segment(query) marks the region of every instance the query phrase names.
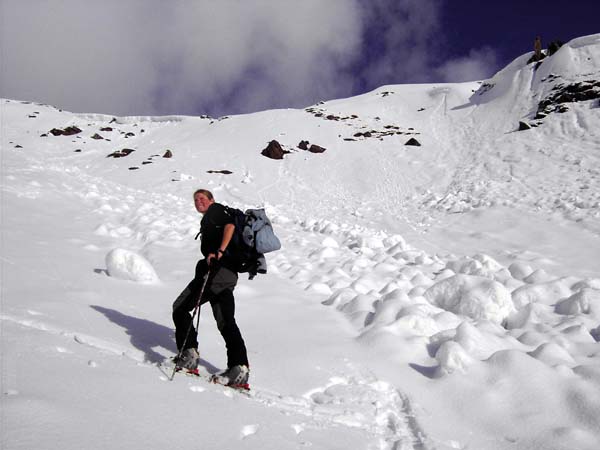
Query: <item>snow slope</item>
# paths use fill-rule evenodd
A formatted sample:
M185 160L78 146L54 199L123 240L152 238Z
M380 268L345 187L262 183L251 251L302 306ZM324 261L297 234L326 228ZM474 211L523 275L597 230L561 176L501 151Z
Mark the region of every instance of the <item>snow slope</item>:
M600 440L600 185L600 86L591 88L592 99L560 104L567 109L539 117L539 103L572 86L600 81L600 34L572 40L536 68L523 55L486 82L387 86L357 97L321 103L304 110L278 110L218 119L193 117L113 117L96 114L78 115L34 103L3 99L0 105L2 192L1 290L2 376L1 446L7 449L68 449L197 447L201 448L540 449L596 449ZM282 250L268 257L269 274L248 282L243 275L236 291L238 321L250 352L252 391L247 395L178 374L172 382L163 363L175 352L170 305L190 279L199 250L193 239L200 222L190 197L199 186L211 189L219 201L241 208L265 206L283 242ZM224 368L224 349L209 310L201 311L200 350L204 375ZM282 160L270 160L259 153L274 138L289 152ZM302 139L327 148L319 155L296 148ZM78 134L53 136L49 130L78 126ZM521 120L535 127L517 132ZM414 137L422 146L405 146Z

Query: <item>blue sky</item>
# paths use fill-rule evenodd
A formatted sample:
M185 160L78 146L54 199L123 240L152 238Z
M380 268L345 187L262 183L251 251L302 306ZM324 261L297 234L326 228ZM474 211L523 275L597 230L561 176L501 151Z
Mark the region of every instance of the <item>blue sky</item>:
M495 49L498 55L499 66L504 66L519 55L532 50L535 36L540 34L544 44L558 39L566 42L579 36L600 33L600 2L593 0L558 1L554 0L506 0L499 2L488 2L472 0L443 1L441 25L445 36L456 50L456 55L468 53L469 49L482 45L489 46ZM448 56L453 56L449 49Z
M599 32L600 2L591 0L486 2L465 0L231 0L103 0L1 0L0 42L2 59L0 93L1 97L42 102L75 112L94 112L118 115L208 114L214 117L274 108L300 108L325 100L355 95L386 84L430 82L456 82L488 78L516 57L532 50L534 37L541 34L544 43L557 38L565 42L575 37Z

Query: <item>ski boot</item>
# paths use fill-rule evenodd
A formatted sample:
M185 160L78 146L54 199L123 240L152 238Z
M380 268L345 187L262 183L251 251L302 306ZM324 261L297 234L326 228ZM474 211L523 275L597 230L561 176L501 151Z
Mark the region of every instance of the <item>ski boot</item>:
M179 371L184 370L191 374L198 374L198 368L199 354L195 348L188 348L181 353L181 356L174 358L174 362L176 366L176 370Z
M236 365L219 374L213 375L210 380L214 383L219 384L238 389L249 390L250 388L248 383L249 377L249 370L248 366L242 365Z

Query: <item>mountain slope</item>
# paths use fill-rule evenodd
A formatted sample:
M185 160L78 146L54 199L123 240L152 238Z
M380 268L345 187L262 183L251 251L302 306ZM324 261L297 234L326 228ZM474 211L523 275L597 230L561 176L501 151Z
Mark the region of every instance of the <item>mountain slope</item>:
M188 117L112 117L95 114L77 115L34 103L5 100L0 104L2 144L2 446L8 448L157 448L198 445L204 448L362 448L443 449L450 448L527 449L595 448L600 437L600 278L596 263L600 248L599 124L600 34L573 40L536 68L525 54L485 83L386 86L361 96L322 103L303 110L277 110L219 119ZM250 282L242 277L236 292L239 324L249 346L253 389L250 397L179 374L171 383L163 363L175 352L170 314L171 303L189 280L199 251L193 238L200 223L190 197L198 186L211 189L219 201L239 207L265 206L282 240L284 249L268 257L270 274ZM108 276L106 257L114 248L124 248L151 264L159 280L145 284ZM223 368L224 350L209 311L201 310L200 347L204 375ZM259 153L274 138L288 151L283 160L270 160ZM302 139L327 149L318 155L296 148ZM82 131L72 135L52 135L73 125ZM536 127L517 132L521 120ZM404 145L414 137L422 146ZM571 90L588 92L585 100Z

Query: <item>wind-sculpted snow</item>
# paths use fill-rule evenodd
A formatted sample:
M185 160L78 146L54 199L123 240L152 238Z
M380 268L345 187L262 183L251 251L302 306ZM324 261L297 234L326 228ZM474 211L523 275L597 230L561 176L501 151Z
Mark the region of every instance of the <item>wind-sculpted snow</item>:
M558 333L571 318L560 318L566 314L589 314L597 311L597 291L585 287L598 280L579 280L575 278L556 278L551 281L531 281L525 285L521 278L532 269L516 263L510 265L517 278L513 278L511 271L489 256L484 254L445 260L408 247L400 236L381 235L378 239L355 239L360 230L347 226L333 226L327 220L299 224L314 233L311 245L304 236L303 247L321 246L322 250L307 250L307 261L291 260L280 254L273 261L278 273L283 273L317 295L328 296L323 303L340 311L365 335L387 333L400 336L417 336L429 338L423 342L424 352L435 348L434 354L441 374L465 369L475 361L487 359L494 351L483 351L480 343L494 342L493 349L515 348L521 351L529 350L513 339L517 330L535 329L540 322L551 323ZM600 315L593 314L586 322L589 337ZM545 317L529 313L530 306L536 307ZM547 304L556 304L556 313L550 308Z
M128 280L145 283L155 283L159 281L159 278L150 262L140 254L124 249L117 248L110 251L106 256L106 264L108 275L119 279Z
M424 296L429 302L448 311L477 320L483 319L496 323L501 323L515 310L510 293L501 283L482 277L467 275L457 275L441 281L435 284L425 292Z

